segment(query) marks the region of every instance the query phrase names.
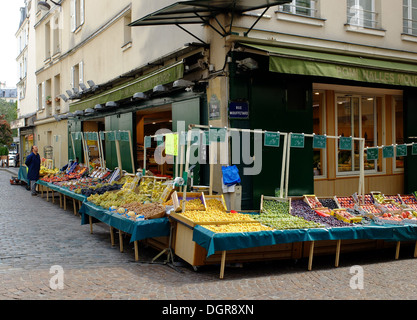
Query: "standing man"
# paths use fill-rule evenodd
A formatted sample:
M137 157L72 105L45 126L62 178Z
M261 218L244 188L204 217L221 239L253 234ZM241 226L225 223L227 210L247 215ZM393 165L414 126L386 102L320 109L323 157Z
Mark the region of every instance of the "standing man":
M39 155L37 146L32 146L30 155L27 157L25 163L28 168L28 173L27 178L30 182L30 187L32 196L36 196L37 195L36 190L36 182L39 178L39 174L41 162L40 156Z

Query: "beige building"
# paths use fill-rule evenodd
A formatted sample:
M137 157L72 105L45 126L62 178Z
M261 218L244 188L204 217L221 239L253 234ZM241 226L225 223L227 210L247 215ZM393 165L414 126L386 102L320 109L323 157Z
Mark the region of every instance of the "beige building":
M415 106L417 79L416 21L411 1L371 0L236 1L220 1L207 8L204 0L193 2L193 6L172 1L125 1L63 0L46 11L38 10L36 14L36 52L37 104L36 139L41 149L53 146L55 161L62 164L74 156L84 155L79 139L71 139L69 132L129 131L133 140L133 147L126 146L126 139L110 137L103 140L108 168L122 165L129 172L143 166L144 137L152 135L161 127L177 131L176 120L215 126L346 137L365 138L367 147L383 146L410 143L417 134L412 124L417 115ZM289 195L315 194L320 196L349 195L358 190L360 151L357 143L352 143L348 149L340 148L337 140L327 140L326 148L313 148L311 137L305 137L305 148L291 149L289 180ZM384 157L380 148L378 160L365 159L365 191L378 190L388 194L416 191L416 161L409 146L407 155ZM262 147L262 172L253 176L243 174L243 168L252 166L237 162L242 178L242 207L257 208L261 194L272 195L280 185L283 147L277 148ZM196 184L210 184L209 166L201 164L194 173ZM146 159L147 168L166 174L174 174L172 165L159 166L151 159ZM213 178L214 190L221 192L221 165L216 165ZM113 145L115 140L120 141L122 153L119 157ZM90 141L90 156L95 156L94 141ZM181 86L177 80L188 80L192 84ZM238 114L231 112L237 106L243 111ZM62 160L56 160L56 147ZM153 140L151 150L157 146Z
M25 0L25 7L21 7L21 20L16 35L18 46L18 55L16 59L19 75L19 81L17 84L17 103L18 119L12 123L12 128L19 129L19 152L23 163L25 158L29 154L34 141L34 137L35 129L34 122L36 118L36 85L35 66L36 48L34 24L35 18L36 6L32 0Z

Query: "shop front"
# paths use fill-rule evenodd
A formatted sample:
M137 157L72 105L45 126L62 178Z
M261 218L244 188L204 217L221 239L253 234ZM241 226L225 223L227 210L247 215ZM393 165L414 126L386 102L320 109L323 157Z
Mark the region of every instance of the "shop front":
M318 196L349 196L358 191L358 179L361 168L359 141L354 141L349 148L342 148L338 139L327 139L325 147L318 147L313 144L314 135L365 139L364 165L365 179L365 193L376 190L386 194L412 193L417 187L416 173L417 157L413 156L412 149L408 147L408 153L386 157L381 147L377 159L367 159L367 148L379 146L395 146L415 142L416 130L412 124L416 118L413 102L416 98L417 68L411 64L367 58L262 45L236 42L231 53L233 60L229 65L230 77L229 122L231 127L257 129L285 133L302 134L306 140L301 148L290 148L289 179L288 197L306 194L314 194ZM258 208L261 195L275 195L280 185L283 147L283 136L281 135L281 147L273 148L264 145L262 149L262 171L257 175L242 177L242 207L249 209ZM239 118L230 114L230 103L243 100L248 106L247 116ZM241 173L246 165L239 164Z
M70 105L71 116L69 120L68 130L69 134L68 149L69 158L85 159L81 139L70 139L78 132L82 132L85 138L88 132L99 133L102 144L104 158L106 167L111 170L119 166L128 173L135 173L144 167L154 174L174 176L174 162L164 154L158 154L159 140L154 136L145 156L144 143L145 137L170 132L176 132L178 120L185 129L188 124L194 123L199 124L205 122L205 86L193 80L198 79L199 68L190 70L189 66L196 59L201 58L201 48L196 52L190 53L184 58L129 81L115 85L110 89L105 90L75 102ZM86 139L90 161L94 159L97 154L98 140L91 141ZM117 132L126 132L130 136L125 138ZM167 160L159 161L162 156Z

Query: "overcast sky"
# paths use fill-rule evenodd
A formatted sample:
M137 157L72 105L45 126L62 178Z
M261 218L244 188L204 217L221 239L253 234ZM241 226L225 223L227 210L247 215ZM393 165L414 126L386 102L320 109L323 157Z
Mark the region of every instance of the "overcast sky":
M15 88L18 81L18 71L16 59L18 54L18 44L15 35L18 29L20 20L20 7L24 7L24 0L0 0L0 33L1 37L0 54L0 82L6 82L7 87L11 87Z

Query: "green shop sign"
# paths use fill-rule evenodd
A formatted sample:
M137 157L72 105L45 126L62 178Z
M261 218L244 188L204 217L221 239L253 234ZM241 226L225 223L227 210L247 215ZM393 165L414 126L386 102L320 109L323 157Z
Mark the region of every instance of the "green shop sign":
M109 101L117 101L131 97L138 92L145 92L151 90L157 85L162 85L170 83L183 77L184 70L184 66L183 62L181 62L171 66L141 77L110 89L100 94L84 100L74 103L70 105L70 113L79 110L84 110L98 104L104 104Z
M409 63L383 60L361 56L355 56L322 52L310 51L288 48L260 45L245 44L245 45L259 50L268 52L270 56L269 61L269 69L271 72L328 77L380 84L417 87L417 65Z

